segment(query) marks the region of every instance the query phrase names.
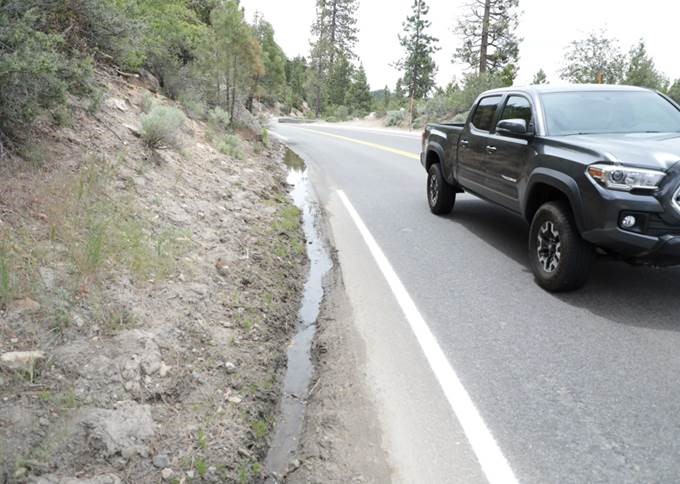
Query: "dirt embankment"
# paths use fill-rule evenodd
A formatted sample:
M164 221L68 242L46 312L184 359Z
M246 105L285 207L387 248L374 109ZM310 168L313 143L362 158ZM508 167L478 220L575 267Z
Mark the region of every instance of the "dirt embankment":
M101 111L91 116L75 105L65 128L47 130L31 149L41 166L5 162L0 177L0 447L0 482L74 483L247 482L258 479L278 398L280 376L285 366L285 347L295 322L303 276L304 246L299 225L299 211L289 203L279 151L254 140L243 143L242 161L218 153L207 140L207 127L190 120L183 130L179 149L148 150L139 138L139 119L151 93L122 79L100 73L108 92ZM152 96L157 103L172 104L167 99Z

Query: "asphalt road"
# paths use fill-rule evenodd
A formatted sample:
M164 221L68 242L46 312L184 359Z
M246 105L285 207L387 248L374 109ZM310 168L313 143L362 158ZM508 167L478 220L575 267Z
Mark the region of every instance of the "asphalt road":
M416 158L420 148L419 136L325 126L280 124L272 127L307 161L316 190L325 207L356 323L367 347L367 378L375 392L386 446L396 472L393 480L407 482L485 482L485 472L444 395L367 247L338 196L338 189L344 192L401 280L475 405L518 480L526 483L581 482L680 482L680 271L637 268L614 262L599 262L588 285L578 293L551 296L534 284L526 256L527 226L521 218L469 195L459 196L452 215L440 218L430 214L425 195L425 173Z

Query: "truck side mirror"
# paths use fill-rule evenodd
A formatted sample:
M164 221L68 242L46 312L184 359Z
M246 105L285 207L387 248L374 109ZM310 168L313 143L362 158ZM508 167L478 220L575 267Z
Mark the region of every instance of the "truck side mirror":
M527 122L523 119L506 119L498 122L496 128L496 132L502 135L513 136L525 137L531 134L528 129Z

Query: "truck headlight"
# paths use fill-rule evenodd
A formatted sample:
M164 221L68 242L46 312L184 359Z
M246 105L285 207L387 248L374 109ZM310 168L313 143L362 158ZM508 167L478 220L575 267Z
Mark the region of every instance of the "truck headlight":
M587 170L588 175L601 185L609 189L629 192L633 190L645 190L652 191L657 190L666 173L658 171L619 166L617 165L596 164L588 167Z

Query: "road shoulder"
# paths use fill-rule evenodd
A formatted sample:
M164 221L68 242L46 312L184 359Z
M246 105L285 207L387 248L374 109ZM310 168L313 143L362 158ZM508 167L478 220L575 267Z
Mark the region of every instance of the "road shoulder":
M341 272L336 266L328 280L327 295L323 305L314 347L316 376L310 392L304 430L299 447L300 466L289 474L287 483L332 482L389 482L392 474L387 455L383 448L382 435L376 410L366 383L365 368L365 346L353 323L352 309L347 298Z

